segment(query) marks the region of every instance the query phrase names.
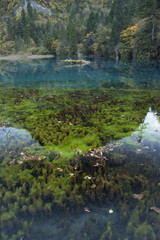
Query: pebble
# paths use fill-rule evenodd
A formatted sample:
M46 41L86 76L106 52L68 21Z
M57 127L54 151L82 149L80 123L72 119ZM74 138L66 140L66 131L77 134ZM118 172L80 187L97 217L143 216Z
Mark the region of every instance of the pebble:
M145 147L143 148L145 149L149 149L149 147L147 146Z
M109 211L109 214L112 214L113 212L113 210L111 208Z
M63 172L63 169L61 168L57 168L57 169L59 172Z
M143 152L143 150L141 149L137 149L136 154L142 154Z
M74 177L74 174L72 173L69 174L71 175L69 176Z
M89 179L89 180L93 178L89 176L85 176L84 179Z

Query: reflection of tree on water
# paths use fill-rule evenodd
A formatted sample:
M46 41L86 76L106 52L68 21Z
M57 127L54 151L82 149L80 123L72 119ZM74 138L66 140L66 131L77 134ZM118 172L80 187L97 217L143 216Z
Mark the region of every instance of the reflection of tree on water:
M1 128L3 129L0 129L2 131L6 134L6 136L10 141L13 137L11 133L11 130L4 127Z
M144 131L147 127L147 124L146 123L142 123L138 130L137 129L138 135L138 140L137 140L140 144L142 140L144 135Z
M21 151L24 147L32 145L36 141L31 137L30 133L22 129L18 129L10 127L5 127L4 125L1 129L0 127L0 150L1 156L4 152L8 151L7 152L11 151L15 151L15 148L17 151Z

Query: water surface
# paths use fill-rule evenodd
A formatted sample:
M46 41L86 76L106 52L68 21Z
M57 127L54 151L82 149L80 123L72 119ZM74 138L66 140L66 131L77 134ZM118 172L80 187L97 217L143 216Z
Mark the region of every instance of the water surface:
M61 60L63 59L52 58L54 59L38 60L25 61L19 62L20 61L11 62L1 61L0 70L0 83L2 87L23 87L46 88L50 87L59 88L91 88L112 87L116 88L147 89L156 89L160 87L160 66L158 62L154 61L141 62L135 61L118 61L103 59L86 59L91 62L88 64L80 64L75 65L65 63L65 65Z

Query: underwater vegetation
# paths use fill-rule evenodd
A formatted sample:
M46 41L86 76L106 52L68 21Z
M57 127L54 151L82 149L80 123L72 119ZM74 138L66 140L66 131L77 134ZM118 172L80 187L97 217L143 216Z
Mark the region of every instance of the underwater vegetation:
M10 127L27 130L36 141L31 142L27 146L22 144L22 138L16 139L17 143L9 140L7 145L0 141L0 152L4 152L0 158L0 183L1 187L0 198L0 231L2 240L37 239L53 240L53 234L48 232L36 232L35 226L37 222L50 219L61 212L65 216L75 213L78 217L82 212L89 214L95 210L92 206L96 203L100 206L113 206L107 214L116 214L116 222L105 220L104 222L91 217L86 220L86 224L82 225L80 230L69 232L70 223L66 221L57 228L54 238L64 240L79 239L104 240L125 239L132 240L151 239L159 240L160 232L159 228L160 220L159 210L160 204L160 185L159 181L160 171L153 163L145 160L150 158L147 148L141 156L135 147L130 153L127 146L123 149L120 141L114 141L131 135L143 121L150 107L159 113L160 99L158 91L117 90L113 89L77 90L33 89L0 89L0 127L6 129ZM159 152L155 152L157 159L160 157ZM137 157L142 161L138 164Z
M128 90L97 90L99 89L91 90L77 91L71 90L65 91L61 90L57 91L46 89L47 90L27 89L7 89L6 91L0 90L1 97L0 101L1 107L0 120L2 127L5 122L13 126L24 128L29 131L34 139L44 146L50 146L55 150L56 148L62 151L72 151L77 148L85 152L89 150L103 145L112 140L124 137L134 131L143 120L148 110L153 98L147 91L142 91L140 92Z

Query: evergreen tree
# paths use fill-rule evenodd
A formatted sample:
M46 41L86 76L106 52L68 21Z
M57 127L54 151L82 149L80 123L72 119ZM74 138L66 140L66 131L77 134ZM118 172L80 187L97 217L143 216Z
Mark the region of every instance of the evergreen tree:
M143 53L143 55L147 55L148 58L154 58L158 56L158 47L156 41L157 23L156 24L157 15L158 1L156 0L151 1L147 0L140 0L138 7L138 11L137 13L139 17L139 18L143 19L144 23L142 28L137 32L135 42L135 47L136 45L138 55L136 56L142 56L142 51ZM145 38L143 37L144 35L145 37Z
M88 20L87 21L86 30L86 34L91 32L95 32L97 27L98 21L98 13L96 13L92 11L89 16Z
M140 0L137 8L137 13L141 18L150 17L152 15L156 8L157 2L156 0L151 0L153 1L147 0Z
M33 11L30 0L28 0L27 3L27 11L28 15L32 20L33 15Z
M131 17L131 6L132 0L129 5L128 2L128 0L115 0L112 5L110 13L110 17L109 21L110 21L112 27L111 38L112 44L113 42L115 46L119 41L120 37L120 33L123 29L127 28L129 23L130 23ZM132 13L133 15L133 12Z
M14 40L15 34L15 28L12 23L13 22L13 18L9 17L7 21L7 26L8 40Z

